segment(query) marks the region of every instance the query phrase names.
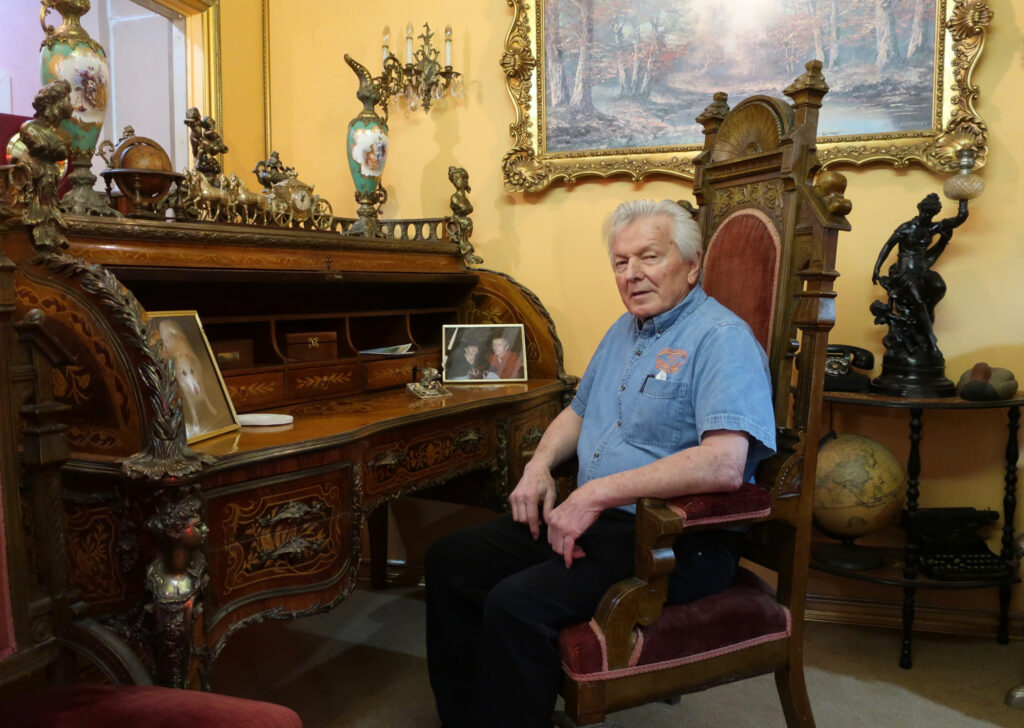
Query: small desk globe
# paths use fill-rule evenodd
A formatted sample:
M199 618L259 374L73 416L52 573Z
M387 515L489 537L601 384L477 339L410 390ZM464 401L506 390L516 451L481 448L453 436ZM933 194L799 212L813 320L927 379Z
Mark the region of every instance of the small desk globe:
M813 550L815 559L825 564L847 569L876 569L882 565L882 557L877 551L854 544L854 539L879 530L893 523L902 511L906 493L906 476L902 467L891 452L878 442L860 435L844 434L832 438L819 447L813 508L814 523L828 536L838 539L842 543L820 545Z
M109 195L112 180L124 196L131 201L133 210L129 216L163 218L157 210L158 206L169 193L174 182L181 179L181 175L173 171L169 157L160 144L151 139L135 135L132 128L127 126L119 143L107 159L108 167L100 173L107 182Z

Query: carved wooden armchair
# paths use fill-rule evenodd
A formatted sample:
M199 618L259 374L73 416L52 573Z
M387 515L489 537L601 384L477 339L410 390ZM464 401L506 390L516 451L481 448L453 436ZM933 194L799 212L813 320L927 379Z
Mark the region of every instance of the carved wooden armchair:
M554 723L567 727L600 723L607 713L774 671L787 726L814 726L803 674L802 639L812 504L827 335L834 322L833 283L837 233L850 228L844 217L851 205L842 197L846 180L836 173L820 172L814 148L818 115L827 88L818 61L811 61L806 72L784 91L792 103L764 96L749 97L730 111L723 93L698 117L706 135L704 150L695 161L695 192L704 247L703 284L707 292L746 320L770 356L779 452L760 466L757 481L735 493L700 495L668 502L645 499L638 503L635 576L613 586L605 595L593 620L565 628L559 636L564 669L565 713L555 714ZM735 584L722 592L688 604L664 607L668 577L675 565L671 542L684 529L713 528L728 523L750 523L744 557L776 573L776 588L742 565Z
M11 320L14 302L13 263L0 249L0 726L7 728L87 728L105 726L164 728L186 725L192 728L302 728L296 713L279 705L219 695L154 686L145 667L118 637L98 623L84 617L84 607L67 580L60 468L69 455L61 419L68 407L52 400L52 366L68 356L58 340L48 331L42 311L34 310L14 324ZM76 684L76 653L89 661L110 684ZM17 695L45 668L49 687Z

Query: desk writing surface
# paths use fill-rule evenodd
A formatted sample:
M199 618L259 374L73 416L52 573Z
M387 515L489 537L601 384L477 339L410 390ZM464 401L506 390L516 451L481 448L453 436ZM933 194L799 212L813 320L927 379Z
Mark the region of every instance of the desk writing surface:
M310 447L345 443L379 431L424 420L528 399L550 397L554 390L561 390L563 386L559 380L531 380L523 383L486 385L445 385L452 396L420 399L404 388L284 407L267 411L294 415L294 422L289 425L266 427L248 427L191 445L193 450L221 458L243 455L261 450L307 443Z

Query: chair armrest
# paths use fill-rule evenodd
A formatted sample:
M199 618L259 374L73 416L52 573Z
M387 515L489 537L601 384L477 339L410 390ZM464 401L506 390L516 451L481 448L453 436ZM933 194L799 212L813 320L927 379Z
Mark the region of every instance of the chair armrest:
M697 494L665 501L654 499L641 499L637 501L634 575L613 585L607 590L597 608L594 621L604 635L610 670L627 667L636 641L636 626L650 626L660 615L667 596L668 578L675 566L673 544L676 537L685 528L698 528L765 518L771 511L771 496L764 487L756 484L746 484L734 492Z
M767 488L757 483L744 483L735 491L727 492L694 494L675 498L667 501L668 507L684 518L686 527L692 529L699 526L711 526L730 523L741 523L767 517L771 513L772 505L771 494Z
M594 620L604 635L607 647L609 669L627 667L636 639L634 628L639 624L646 626L652 624L660 615L667 596L667 580L675 565L673 542L685 525L685 519L670 509L663 501L655 499L639 499L637 505L634 550L634 575L613 585L607 590L597 608Z

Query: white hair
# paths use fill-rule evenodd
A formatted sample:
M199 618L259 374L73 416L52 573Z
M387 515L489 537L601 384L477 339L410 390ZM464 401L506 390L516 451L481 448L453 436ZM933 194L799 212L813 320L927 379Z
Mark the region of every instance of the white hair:
M620 203L606 219L603 230L607 248L611 257L611 247L616 237L622 229L639 219L659 216L668 218L671 224L670 236L685 261L696 262L700 260L701 240L700 229L690 213L677 202L667 199L659 201L648 199L642 199Z

